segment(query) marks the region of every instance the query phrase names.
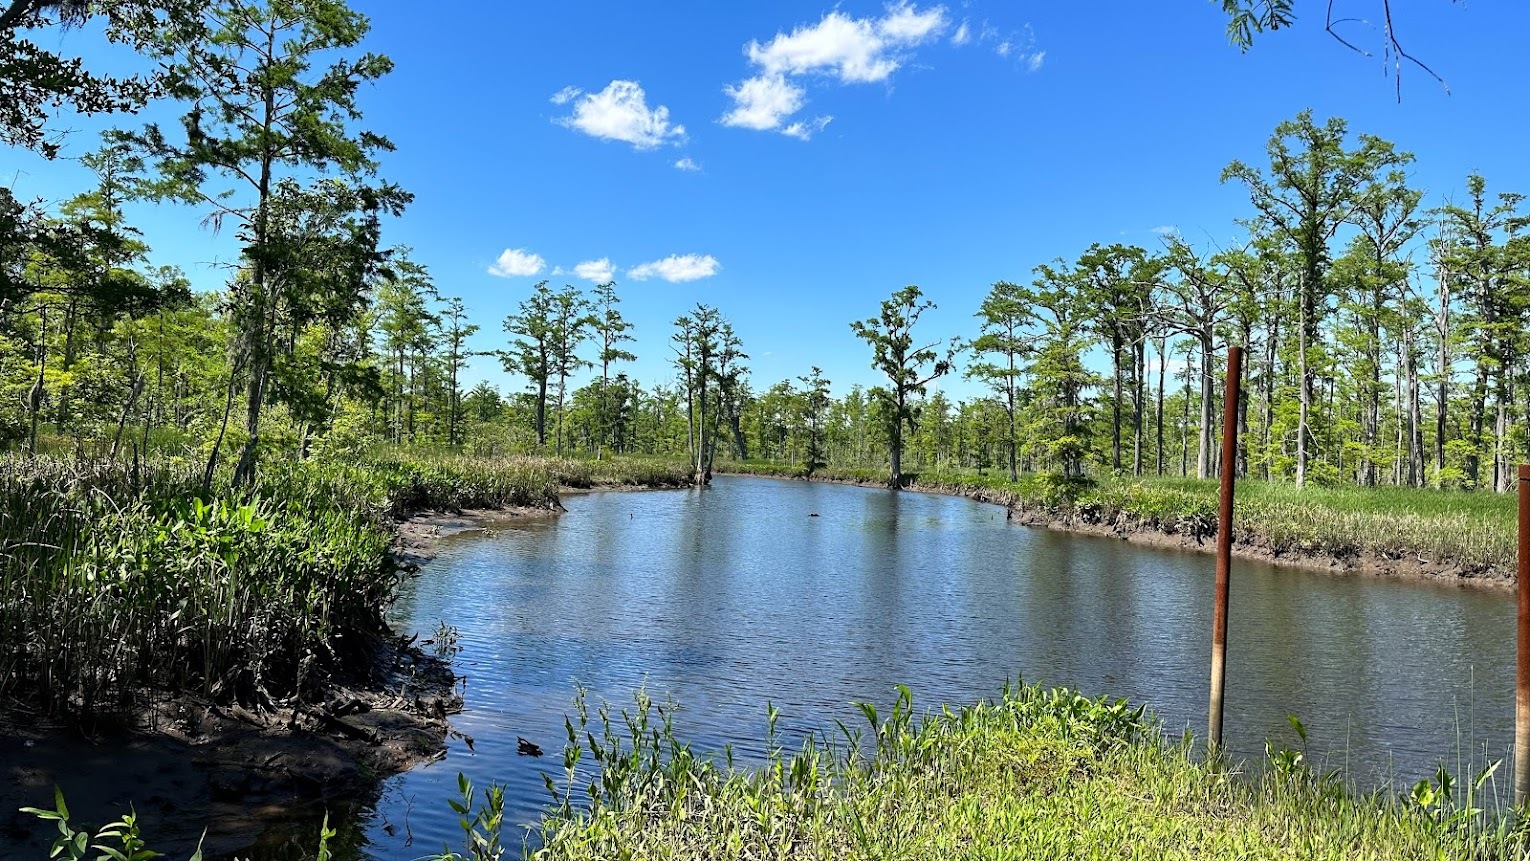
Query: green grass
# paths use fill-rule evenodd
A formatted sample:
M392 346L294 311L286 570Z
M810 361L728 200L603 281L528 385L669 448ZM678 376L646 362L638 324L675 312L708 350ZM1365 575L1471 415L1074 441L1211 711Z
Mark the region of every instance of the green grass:
M1018 686L992 701L915 720L906 690L889 716L863 706L868 722L849 742L808 741L798 752L781 752L772 731L765 765L743 769L697 755L674 735L669 707L655 706L640 694L636 708L615 717L603 710L593 718L581 707L570 722L565 779L552 788L556 807L541 821L539 859L665 858L670 859L1123 859L1521 859L1523 836L1472 806L1483 787L1422 786L1409 796L1354 793L1334 776L1315 775L1290 751L1273 751L1272 767L1253 777L1196 756L1189 741L1167 741L1143 714L1122 701L1086 698L1067 691ZM586 778L579 764L591 758L595 771Z
M53 457L0 456L0 700L27 710L72 717L131 711L151 696L177 691L259 706L318 694L332 675L367 667L371 649L387 631L382 618L402 575L388 554L393 520L415 510L523 506L556 508L559 485L587 487L623 484L673 486L684 481L683 473L666 464L619 460L596 463L529 457L471 459L458 456L381 452L361 461L267 465L255 486L235 489L222 477L205 493L196 466L168 459L131 465Z
M1512 577L1515 565L1517 525L1515 497L1491 493L1410 488L1310 487L1299 490L1289 483L1243 479L1238 482L1234 527L1238 542L1266 547L1276 554L1302 554L1347 560L1366 553L1393 560L1413 559L1455 567L1465 576ZM1112 523L1207 539L1215 534L1218 491L1217 481L1174 478L1106 478L1084 483L1062 482L1046 474L1026 474L1017 483L995 474L981 476L971 473L926 473L913 475L908 485L915 489L955 493L1045 514L1076 516L1090 523ZM886 480L883 470L830 468L816 472L814 478L876 484ZM750 462L726 465L725 471L783 477L801 477L800 467Z

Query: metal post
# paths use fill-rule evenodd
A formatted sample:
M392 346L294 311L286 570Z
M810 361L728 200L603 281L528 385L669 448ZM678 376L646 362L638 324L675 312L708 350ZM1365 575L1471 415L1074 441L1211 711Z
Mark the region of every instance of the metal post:
M1243 349L1238 346L1230 346L1227 357L1223 441L1220 471L1220 492L1217 540L1208 733L1210 747L1214 750L1222 746L1223 714L1229 585L1233 531L1234 484L1237 465L1237 414L1241 393L1241 376Z
M1518 473L1517 656L1514 767L1514 805L1517 810L1523 811L1530 796L1530 464L1520 464Z

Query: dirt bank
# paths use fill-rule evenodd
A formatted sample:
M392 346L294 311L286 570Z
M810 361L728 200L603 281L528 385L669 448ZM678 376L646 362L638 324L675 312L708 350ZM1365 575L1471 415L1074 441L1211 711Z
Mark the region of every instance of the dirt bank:
M1234 535L1233 553L1235 557L1334 575L1356 574L1507 592L1515 587L1514 572L1498 567L1464 566L1449 560L1432 560L1417 556L1392 557L1370 552L1360 552L1342 557L1298 547L1274 547L1259 536L1240 532ZM1011 494L989 488L952 485L928 486L913 485L904 490L965 497L1006 507L1013 521L1026 526L1117 538L1145 546L1215 554L1214 523L1207 529L1186 531L1121 515L1112 517L1076 512L1059 512L1013 503ZM886 482L819 478L807 479L732 473L741 476L814 481L885 489Z
M332 685L324 703L257 713L184 694L156 704L129 722L61 726L10 714L0 732L0 841L8 848L3 857L44 857L55 832L17 808L24 806L52 808L54 786L62 788L77 826L98 827L134 806L155 849L185 858L206 826L209 855L247 849L272 822L288 816L303 822L368 790L383 776L403 771L444 751L448 716L462 707L449 666L406 640L392 636L379 647L371 673Z

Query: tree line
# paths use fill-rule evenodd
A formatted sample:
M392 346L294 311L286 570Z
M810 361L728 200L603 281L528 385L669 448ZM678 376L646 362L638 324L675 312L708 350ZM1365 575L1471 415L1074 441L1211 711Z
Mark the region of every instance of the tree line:
M182 108L180 122L114 129L81 161L95 176L92 186L53 208L0 189L0 441L34 451L47 444L114 457L152 447L202 459L209 478L225 456L246 482L262 456L306 457L382 443L685 456L703 481L720 457L886 469L894 484L909 470L1210 475L1215 471L1219 366L1229 343L1249 351L1237 468L1244 475L1292 481L1508 489L1511 463L1530 454L1529 265L1523 199L1468 176L1464 198L1428 201L1406 173L1415 158L1392 143L1304 113L1273 130L1265 164L1229 163L1221 177L1249 194L1239 242L1200 249L1173 235L1157 250L1113 242L1037 266L1028 278L995 282L962 337L930 336L918 322L933 303L915 286L898 290L850 331L865 344L881 384L832 394L822 371L756 387L740 337L720 310L702 303L675 320L667 348L673 376L642 386L625 371L635 341L613 282L587 290L537 284L502 325L501 347L490 351L527 389L462 384L480 328L460 298L444 295L410 251L384 242L383 224L407 209L410 194L377 174L388 138L362 127L358 88L385 78L392 62L363 48L368 20L337 0L190 1L112 6L106 32L156 61L152 76L107 79L15 39L16 30L92 14L91 6L12 2L4 69L21 96L0 119L6 142L57 154L42 118L49 103L107 112L162 98ZM192 292L183 273L160 265L123 213L130 200L185 204L240 239L241 255L221 292ZM954 400L944 390L957 374L982 384L982 394Z

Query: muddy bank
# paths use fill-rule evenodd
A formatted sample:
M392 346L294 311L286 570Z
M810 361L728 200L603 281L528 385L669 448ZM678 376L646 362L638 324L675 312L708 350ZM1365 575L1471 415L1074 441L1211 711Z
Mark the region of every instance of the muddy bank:
M0 857L44 857L57 833L51 826L17 810L24 805L52 809L55 785L63 790L76 827L99 827L134 808L153 847L173 858L189 856L206 830L204 850L209 858L236 852L243 858L284 855L295 843L310 851L325 811L343 813L367 805L375 796L381 779L444 755L450 716L462 708L456 679L446 659L429 653L434 644L388 634L378 645L371 668L331 683L322 702L257 712L184 694L156 703L130 719L84 725L52 723L9 709L0 718ZM395 524L394 557L415 567L431 559L440 538L515 518L557 514L540 508L488 511L424 512Z
M1418 556L1396 557L1365 551L1339 556L1298 546L1274 546L1260 536L1238 530L1234 536L1233 553L1236 557L1282 566L1335 575L1357 574L1498 591L1512 590L1515 585L1514 571L1502 567L1462 565L1449 560L1433 560ZM1181 524L1149 522L1121 514L1113 516L1088 512L1058 512L1016 502L1013 494L989 488L957 485L909 486L906 491L961 496L1007 508L1013 521L1031 527L1118 538L1145 546L1194 552L1215 553L1215 524ZM851 479L762 476L750 473L727 473L741 476L775 478L779 480L805 480L886 489L887 482Z
M420 512L394 525L395 537L392 553L395 558L404 563L419 566L434 558L440 540L464 532L494 528L498 524L526 518L558 516L563 510L526 507L499 509L465 509L455 512ZM560 489L560 495L584 491Z
M207 828L205 851L211 856L258 847L262 834L287 819L311 841L326 809L343 809L375 788L378 780L443 753L449 716L462 707L448 663L428 654L406 639L391 637L378 648L370 675L332 685L323 703L256 712L185 695L155 704L130 722L59 725L11 713L0 727L0 839L6 847L5 857L45 857L56 830L17 809L25 805L52 809L55 785L62 789L77 827L97 827L135 808L153 848L174 857L186 857Z

